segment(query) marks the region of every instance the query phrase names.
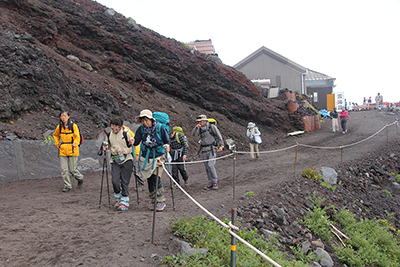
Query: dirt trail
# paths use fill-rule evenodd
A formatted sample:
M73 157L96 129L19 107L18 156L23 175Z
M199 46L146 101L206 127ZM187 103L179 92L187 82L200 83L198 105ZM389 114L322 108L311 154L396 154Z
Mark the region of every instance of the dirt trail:
M168 247L173 236L166 230L169 221L184 214L195 218L203 213L180 190L174 190L176 208L173 212L169 181L165 173L162 179L166 188L167 204L166 210L156 216L155 245L151 243L151 237L153 213L149 211L149 200L147 190L139 191L140 204L138 204L133 181L131 185L131 208L126 212L118 212L108 208L107 189L103 190L102 205L99 209L99 200L101 173L85 174L85 181L82 189L67 193L61 193L62 183L61 176L49 179L19 181L0 185L0 230L2 238L0 242L0 266L11 266L155 266L162 257L171 254ZM392 123L397 119L397 115L375 111L368 112L352 112L348 124L348 134L332 133L330 126L330 121L326 121L321 130L293 137L285 137L279 146L272 147L256 161L249 161L249 154L238 154L236 168L236 198L241 198L247 191L260 192L273 187L276 183L294 178L295 148L271 153L271 151L295 145L298 140L296 177L306 168L325 166L332 167L341 163L341 149L318 149L301 146L308 145L328 148L356 143L374 134L385 126ZM219 178L219 191L205 191L206 176L203 164L186 164L190 180L190 186L186 189L195 199L219 218L229 218L233 194L233 157L218 160L216 165ZM343 149L343 162L358 159L366 155L388 141L393 141L397 137L396 126L391 126L365 142ZM111 203L113 199L110 191Z

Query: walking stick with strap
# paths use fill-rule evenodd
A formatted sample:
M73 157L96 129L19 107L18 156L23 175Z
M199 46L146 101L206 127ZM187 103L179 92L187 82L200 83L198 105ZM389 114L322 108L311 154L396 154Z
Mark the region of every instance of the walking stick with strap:
M74 148L73 143L74 145L73 140L73 135L72 138L72 144L71 142L72 150L72 158L73 174L73 187L74 191L76 189L75 186L75 168L74 163L75 165L74 158Z
M153 217L152 234L152 244L154 244L154 239L155 225L156 209L157 199L158 183L159 185L158 181L159 177L158 178L159 173L159 169L157 165L156 169L157 168L156 174L157 178L156 176L156 181L155 198L154 204Z
M173 209L175 212L175 204L174 199L173 186L171 178L170 180L169 178L170 182L170 188L171 194L173 205ZM171 175L171 169L170 165L171 159L167 154L167 158L166 156L168 163L168 170ZM167 151L166 153L168 153Z

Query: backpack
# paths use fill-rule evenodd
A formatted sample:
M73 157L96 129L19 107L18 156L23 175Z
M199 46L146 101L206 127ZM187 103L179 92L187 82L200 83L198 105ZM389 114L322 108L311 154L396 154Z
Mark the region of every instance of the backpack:
M179 140L178 134L182 135L184 139L185 146L188 148L189 146L187 138L184 133L182 127L173 127L173 132L174 130L177 134L176 133L175 137L178 143L180 143L180 138Z
M79 146L83 143L84 139L84 138L80 130L78 125L76 124L77 125L79 132L80 138L80 142L78 146ZM76 123L72 123L71 121L71 125L72 135L74 134L74 124ZM69 133L62 133L61 131L61 127L62 127L60 123L59 128L60 135L61 134L71 134Z
M161 112L153 112L153 115L152 113L154 119L157 123L157 128L156 126L155 134L157 134L158 139L162 140L161 131L161 125L162 127L163 125L166 130L168 136L169 134L169 115L165 113ZM143 140L145 139L143 127L145 126L141 125L142 139L141 145L140 146L140 150L139 154L141 155L143 151L147 150L146 156L145 158L145 162L142 168L142 170L144 170L148 161L150 150L150 149L154 149L158 152L165 153L165 149L164 146L160 146L153 148L148 148L143 144ZM154 167L154 163L155 153L153 153L153 157L152 170ZM139 158L139 163L140 161L140 156Z
M157 122L163 125L166 130L168 135L169 135L169 115L165 113L161 112L153 112L153 117L155 120Z
M132 146L129 142L127 134L129 133L133 139L133 133L129 128L129 127L123 125L122 128L123 132L122 132L127 146L128 148ZM109 140L110 134L112 132L106 132L107 137L108 141L109 145L110 143L110 138Z
M217 149L221 146L219 140L218 136L212 131L212 127L210 125L209 130L211 134L215 139L215 143L214 144ZM215 124L213 125L217 126L217 120L212 118L208 118L208 122L211 124Z

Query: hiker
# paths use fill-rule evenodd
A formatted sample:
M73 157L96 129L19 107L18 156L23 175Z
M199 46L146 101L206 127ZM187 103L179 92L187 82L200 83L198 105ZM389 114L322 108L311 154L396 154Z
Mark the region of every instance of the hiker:
M135 136L133 145L139 145L142 141L140 148L141 154L139 160L139 166L142 178L148 180L148 188L152 205L156 200L156 211L163 211L166 205L165 203L166 199L164 193L164 189L161 180L163 169L160 165L161 163L165 162L164 154L170 151L169 142L169 137L164 125L156 122L151 111L145 108L136 119L142 124L137 130ZM158 182L157 199L155 199L156 188L156 184ZM149 210L153 210L153 206ZM158 178L157 175L157 169L158 171Z
M133 165L132 144L134 136L133 132L124 126L121 118L113 118L110 123L111 131L107 133L108 139L108 145L103 147L103 150L106 150L111 153L111 160L110 158L111 168L112 182L114 193L115 202L114 207L119 211L127 211L129 207L129 185L131 177ZM136 162L138 159L138 152L135 160Z
M82 186L84 177L76 168L77 163L79 154L80 134L78 126L74 123L71 122L70 115L68 111L62 111L59 116L60 120L59 124L56 129L53 135L55 141L55 145L58 149L58 154L60 159L61 173L63 179L64 185L62 192L69 192L72 188L71 182L69 174L71 173L74 179L78 180L78 189Z
M247 128L247 137L249 137L250 153L252 159L250 160L258 159L259 157L259 147L258 149L259 143L257 143L255 139L256 137L261 135L261 133L258 128L253 122L249 122ZM253 152L256 152L256 156L254 155L255 153Z
M222 151L224 147L223 139L216 125L209 123L206 115L201 115L197 117L197 123L192 132L192 136L200 136L201 146L199 153L202 152L202 159L206 160L205 165L206 170L208 179L208 185L203 188L206 190L218 190L218 178L217 173L215 169L216 157L216 153ZM217 137L219 141L219 145L215 143ZM219 146L217 150L217 145Z
M330 117L332 121L332 126L333 132L339 132L339 122L338 113L336 109L336 107L334 107L332 111L330 113Z
M185 187L189 185L188 176L186 171L184 162L186 161L187 155L187 147L185 138L182 134L175 132L175 126L170 133L170 153L172 160L172 162L176 163L181 162L181 164L172 164L172 176L176 182L180 185L179 173L180 173L184 182ZM174 183L174 188L178 188L177 187Z
M343 131L343 134L347 133L347 123L349 116L349 114L345 108L341 111L340 115L342 131Z

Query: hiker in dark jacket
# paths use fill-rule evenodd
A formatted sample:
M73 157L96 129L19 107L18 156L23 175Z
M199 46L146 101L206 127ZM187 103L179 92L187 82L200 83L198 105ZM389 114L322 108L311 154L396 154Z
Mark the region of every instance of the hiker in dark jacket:
M184 137L179 133L177 133L172 129L170 135L170 153L172 160L173 163L177 163L181 162L183 164L172 164L172 176L176 182L180 185L179 173L177 172L179 171L184 181L185 186L188 186L189 183L188 178L189 178L186 171L184 162L186 161L187 153L187 146L186 146ZM174 185L175 189L177 186Z
M222 152L224 145L223 140L219 130L214 124L210 124L207 119L206 115L200 115L197 119L198 124L194 128L192 132L192 136L199 136L201 139L201 145L202 159L207 161L203 164L205 164L205 166L208 178L208 185L203 189L208 190L218 190L218 178L217 173L215 169L216 157L217 152ZM215 142L215 137L218 137L220 147L217 149Z
M335 108L334 106L333 111L330 112L330 117L332 120L332 126L333 132L339 132L339 120L338 116L339 116L338 112L336 110L336 106Z
M152 203L156 202L156 211L163 211L166 205L165 203L166 199L164 193L164 189L160 178L164 169L160 165L160 163L165 162L164 154L170 150L169 143L169 137L164 126L156 122L152 115L152 111L145 109L140 112L138 119L142 124L136 131L133 145L139 145L142 141L141 148L141 153L139 161L139 166L142 177L147 179L150 198ZM158 183L157 199L155 199L156 183ZM153 210L153 204L150 209ZM157 175L157 168L158 170L158 178Z

